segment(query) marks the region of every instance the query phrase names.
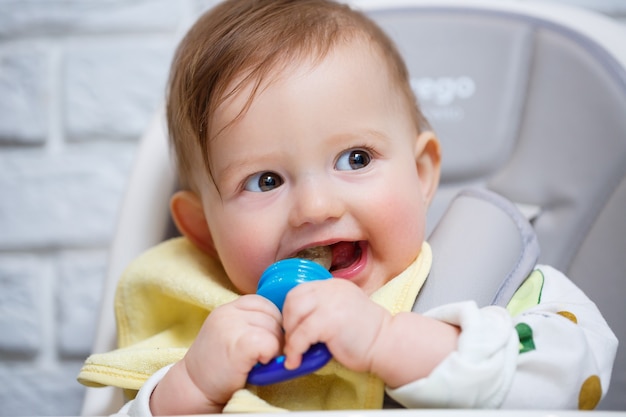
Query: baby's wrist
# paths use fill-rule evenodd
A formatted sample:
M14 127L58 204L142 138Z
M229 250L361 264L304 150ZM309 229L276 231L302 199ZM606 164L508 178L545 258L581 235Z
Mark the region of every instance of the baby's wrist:
M370 361L369 372L376 375L384 381L386 382L386 376L388 372L389 362L393 356L393 343L390 343L393 332L392 329L394 317L390 315L385 316L380 326L378 334L375 339L370 350Z
M382 379L389 388L395 388L425 377L455 348L458 337L458 328L416 313L406 312L392 316L389 321L381 330L381 335L377 340L373 358L372 372Z
M156 387L150 399L150 408L153 415L177 415L208 414L221 412L224 405L216 403L207 398L203 391L197 386L189 374L183 359L172 366L161 382Z

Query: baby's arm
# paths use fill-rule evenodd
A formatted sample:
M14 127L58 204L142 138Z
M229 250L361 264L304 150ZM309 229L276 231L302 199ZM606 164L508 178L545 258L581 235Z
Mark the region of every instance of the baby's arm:
M285 329L285 343L286 367L296 368L300 363L301 355L312 344L320 341L325 342L336 360L352 370L371 372L377 375L389 386L395 387L428 375L456 346L459 328L415 313L402 313L392 316L387 310L370 300L360 288L347 280L335 279L326 281L302 284L288 294L283 310L283 325Z
M355 286L343 280L304 284L289 295L285 304L284 315L286 365L293 367L298 366L300 356L312 342L324 341L338 361L353 370L374 372L386 383L390 396L406 407L475 408L592 408L608 388L617 341L596 307L571 281L554 269L543 267L546 277L539 287L541 292L534 305L517 312L494 306L478 308L473 301L444 305L421 315L414 313L402 313L392 317L386 310L371 301Z
M258 362L267 362L280 352L282 337L280 312L271 302L257 295L245 295L235 301L217 308L209 315L194 342L183 359L172 366L155 388L150 400L150 408L153 415L201 414L219 413L235 391L244 387L250 369Z
M526 292L525 301L509 312L505 308L491 306L479 309L473 302L445 305L427 312L429 316L458 325L462 328L457 351L452 354L429 376L388 392L395 400L408 407L522 408L561 409L592 408L607 390L616 349L617 341L596 307L575 285L559 272L549 267L541 267L545 274L540 274L542 280L533 286L526 285L515 295L513 305Z

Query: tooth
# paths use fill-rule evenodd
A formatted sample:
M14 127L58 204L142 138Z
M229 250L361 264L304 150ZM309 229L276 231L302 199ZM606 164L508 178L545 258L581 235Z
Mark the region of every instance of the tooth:
M328 246L318 246L304 249L297 253L296 256L297 258L306 259L313 261L328 269L331 267L332 261L332 249Z

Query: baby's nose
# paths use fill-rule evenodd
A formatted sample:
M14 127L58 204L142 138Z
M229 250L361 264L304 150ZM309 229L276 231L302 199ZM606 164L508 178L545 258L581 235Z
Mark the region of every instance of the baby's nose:
M330 219L339 218L343 213L343 202L341 197L333 185L331 181L326 181L315 177L311 177L304 180L296 186L293 195L292 209L290 213L291 224L296 227L306 223L315 224L322 223Z

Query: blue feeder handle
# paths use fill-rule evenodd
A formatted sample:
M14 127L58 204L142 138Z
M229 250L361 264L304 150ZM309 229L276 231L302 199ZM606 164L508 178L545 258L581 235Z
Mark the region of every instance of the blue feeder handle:
M330 272L315 262L305 259L291 258L276 262L268 267L261 276L256 293L265 297L271 301L282 311L284 301L288 292L297 285L303 282L333 278ZM294 378L311 373L321 368L333 357L324 343L315 343L304 353L301 364L298 368L291 370L284 368L285 355L276 357L266 364L259 363L253 367L248 376L247 383L254 385L267 385L285 381Z

